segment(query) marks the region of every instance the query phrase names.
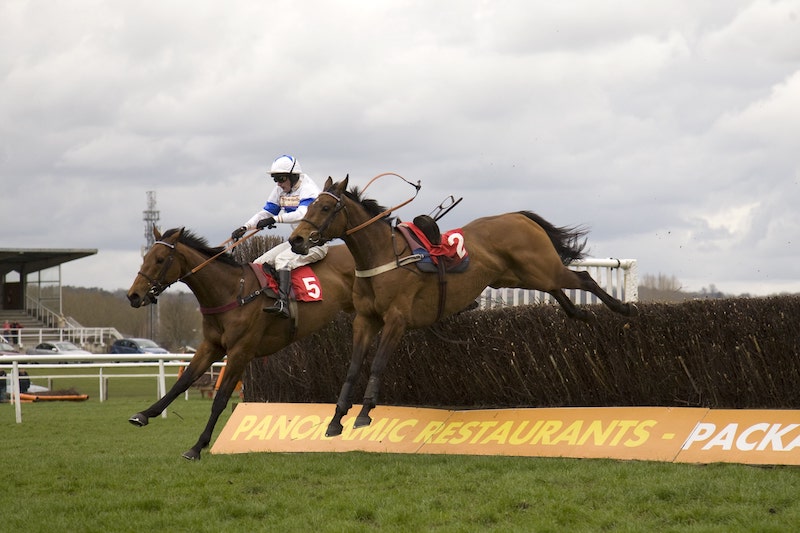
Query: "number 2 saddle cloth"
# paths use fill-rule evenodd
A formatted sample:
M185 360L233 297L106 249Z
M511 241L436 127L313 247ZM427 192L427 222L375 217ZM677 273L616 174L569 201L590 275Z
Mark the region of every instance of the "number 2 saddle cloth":
M464 238L461 228L451 230L441 235L441 241L434 244L417 224L406 222L399 222L396 227L402 236L406 239L413 253L421 255L422 259L415 263L422 272L438 272L441 261L447 273L457 273L465 271L469 265L469 256L465 246ZM428 235L438 236L438 228L433 227L433 231L428 231Z

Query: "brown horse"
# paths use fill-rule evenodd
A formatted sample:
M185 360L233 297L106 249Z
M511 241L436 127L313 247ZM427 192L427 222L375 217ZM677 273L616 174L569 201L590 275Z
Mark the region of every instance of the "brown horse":
M339 435L342 430L341 419L352 406L352 386L359 373L366 351L377 334L381 333L365 392L362 409L355 421L354 428L371 424L369 413L378 400L382 376L388 360L406 330L429 326L437 320L466 308L488 285L494 288L511 287L541 290L550 293L570 317L587 320L591 315L571 302L562 289L579 289L593 293L613 311L626 315L635 314L635 307L621 302L601 289L588 273L570 270L566 265L583 257L585 230L556 227L531 212L524 211L482 218L472 221L460 230L470 263L464 272L447 275L445 299L440 298L440 282L436 274L421 273L416 267L405 265L402 259L412 254L410 247L395 231L387 211L373 200L363 199L357 187L347 191L349 176L336 184L328 177L322 194L310 205L305 217L288 239L296 253L303 253L312 245L342 237L354 257L356 268L353 299L356 314L353 324L353 352L348 372L337 402L334 416L327 430L329 436Z
M149 418L158 415L216 362L221 361L227 353L226 370L212 404L210 417L196 444L182 455L185 459L198 460L201 452L210 442L214 428L244 370L253 359L273 354L296 340L315 332L331 322L339 311L352 312L352 287L354 276L354 262L346 246L332 246L324 259L312 265L322 289L322 300L315 302L297 302L297 323L262 311L264 295L255 273L247 265L238 263L229 253L224 253L212 261L206 262L224 249L209 247L206 241L181 228L168 230L162 235L154 228L156 241L144 258L142 266L127 295L132 306L136 308L156 301L156 297L177 280L185 283L194 294L201 306L203 339L185 371L165 396L145 410L132 416L128 421L137 426L146 426Z

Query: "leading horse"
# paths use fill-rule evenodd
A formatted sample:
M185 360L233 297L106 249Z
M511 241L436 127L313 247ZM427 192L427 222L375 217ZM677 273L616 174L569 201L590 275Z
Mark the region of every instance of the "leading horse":
M353 349L350 365L336 405L335 414L327 429L327 436L340 435L343 429L341 420L352 406L352 387L371 343L380 331L378 347L373 360L361 410L354 423L354 428L371 424L370 412L377 404L383 374L388 360L407 330L429 326L439 319L458 312L472 303L488 285L494 288L511 287L540 290L551 294L570 317L585 320L591 317L588 312L575 306L562 289L578 289L591 292L612 310L623 315L635 315L636 308L609 295L586 272L569 270L567 264L583 257L584 230L554 226L534 213L524 211L480 218L464 226L455 241L464 245L470 263L464 272L447 275L444 298L440 298L440 281L437 275L419 272L415 266L403 265L401 259L412 255L412 249L397 233L387 210L372 200L362 198L358 188L347 191L349 176L336 184L328 177L323 191L309 207L306 215L288 239L296 253L304 253L309 247L341 237L354 257L356 268L353 299L356 314L353 324Z
M203 314L202 327L203 339L186 369L166 395L145 410L132 416L128 421L137 426L146 426L149 418L158 415L216 362L220 361L227 355L226 369L212 404L210 417L196 444L181 455L188 460L199 460L202 449L208 446L216 423L247 366L253 359L273 354L296 340L313 333L330 323L339 311L352 312L352 287L354 276L354 262L345 245L331 246L326 257L312 266L321 286L323 300L312 302L297 302L297 323L262 311L263 306L261 284L249 265L239 263L221 247L209 247L207 241L182 228L168 230L162 235L154 228L155 243L145 256L140 270L127 294L130 304L135 308L155 302L157 296L172 284L180 280L195 294Z

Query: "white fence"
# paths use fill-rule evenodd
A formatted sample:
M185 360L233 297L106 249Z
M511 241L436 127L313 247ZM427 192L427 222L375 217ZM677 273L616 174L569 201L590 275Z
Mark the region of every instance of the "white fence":
M94 378L98 380L100 401L107 399L107 384L109 378L130 378L135 377L156 379L157 399L166 395L166 377L176 377L177 372L167 374L167 368L172 370L186 365L193 354L86 354L70 356L50 355L21 355L3 356L0 368L4 369L9 375L0 379L6 379L11 400L15 404L17 424L22 422L21 402L19 386L20 369L46 369L50 368L89 369L99 369L97 374L65 374L28 376L32 381L37 379ZM132 368L153 369L152 373L132 374L107 374L102 370L112 368ZM224 367L225 362L212 365L217 368ZM166 410L161 415L166 418Z
M600 259L592 258L574 262L570 265L570 269L587 271L603 289L611 295L625 302L638 302L638 271L636 259ZM522 289L498 289L486 288L479 297L479 305L481 309L486 309L510 306L549 303L553 301L552 295L538 291ZM567 294L575 304L590 304L599 303L597 297L584 291L576 290L565 290Z
M108 350L110 345L113 341L122 337L116 329L111 327L80 327L78 328L21 328L14 339L8 339L13 343L23 348L31 348L43 342L68 341L88 350L99 353Z

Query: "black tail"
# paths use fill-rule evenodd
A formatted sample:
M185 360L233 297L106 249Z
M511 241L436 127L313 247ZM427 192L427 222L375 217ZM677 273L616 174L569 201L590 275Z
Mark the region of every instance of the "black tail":
M543 228L549 237L564 265L568 265L574 261L585 258L584 249L586 245L586 236L589 230L582 227L556 227L535 213L528 211L520 211L519 213L525 216L533 221Z

